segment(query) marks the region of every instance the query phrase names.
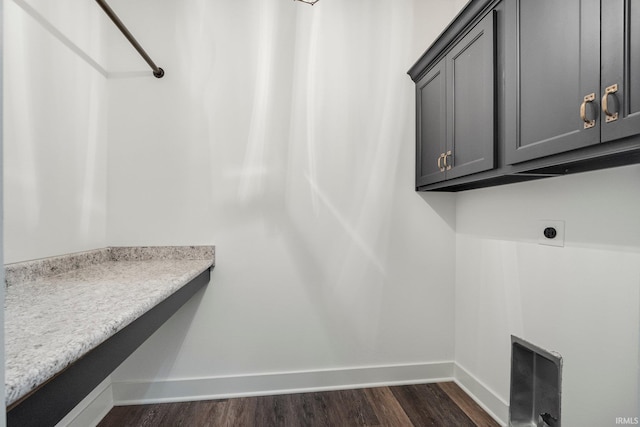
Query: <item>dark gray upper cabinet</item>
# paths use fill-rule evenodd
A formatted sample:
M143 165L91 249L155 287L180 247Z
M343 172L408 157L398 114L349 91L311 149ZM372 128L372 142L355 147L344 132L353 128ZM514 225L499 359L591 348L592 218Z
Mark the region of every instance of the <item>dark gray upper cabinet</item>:
M602 3L598 0L513 0L506 3L508 31L512 45L506 49L506 79L508 98L505 120L508 127L505 151L508 165L596 144L603 143L638 134L640 129L640 6L631 0L608 0Z
M601 34L601 54L602 58L601 71L601 103L602 119L601 128L602 142L608 142L640 133L640 2L630 0L608 0L603 2Z
M494 14L490 13L467 33L451 50L422 76L416 84L417 117L416 186L421 186L494 168L495 136L495 98L494 93L495 71L495 45Z
M495 31L494 12L491 12L460 41L453 48L446 57L448 82L447 87L448 98L447 119L447 145L444 159L447 180L494 168L495 136L495 96L494 92L495 76Z
M446 109L447 101L446 90L445 61L441 61L416 83L417 124L416 129L417 136L416 155L416 186L423 186L443 180L445 177L442 171L442 155L446 147Z
M600 139L600 120L597 121L600 80L600 0L511 0L505 4L507 43L505 55L506 63L507 106L505 120L507 127L506 158L508 165L599 143ZM583 120L580 113L584 109Z
M640 162L640 0L470 0L465 7L408 72L416 85L417 115L416 188L421 191L434 190L457 191L631 164Z

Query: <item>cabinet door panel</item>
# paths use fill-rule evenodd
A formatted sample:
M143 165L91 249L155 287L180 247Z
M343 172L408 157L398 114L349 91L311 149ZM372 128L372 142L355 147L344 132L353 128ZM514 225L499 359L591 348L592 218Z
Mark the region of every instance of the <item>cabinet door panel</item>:
M515 24L513 38L516 42L507 50L506 82L510 96L507 100L506 122L508 127L505 155L508 164L525 161L598 143L600 139L600 121L597 117L599 113L600 11L599 0L514 0L507 3L508 19ZM595 126L585 130L580 114L580 106L585 96L594 93L595 101L585 109L589 118L596 119Z
M444 151L446 140L446 88L445 61L441 61L416 84L417 118L416 177L416 187L444 180L445 175L438 167L438 159Z
M630 88L628 92L630 103L630 114L640 115L640 4L636 1L627 0L626 2L629 19L627 21L627 31L629 35L626 53L629 59L629 66L627 79Z
M494 12L491 12L457 44L447 56L448 88L448 126L451 130L447 136L447 150L453 153L448 159L453 168L446 172L447 179L491 169L494 167L495 137L495 99L494 92L495 70L495 47Z
M618 113L618 119L602 123L602 141L606 142L640 133L640 2L633 0L608 0L603 2L602 17L602 97L606 88L617 84L617 92L608 96L608 108L610 113ZM606 116L603 110L602 115L604 120Z

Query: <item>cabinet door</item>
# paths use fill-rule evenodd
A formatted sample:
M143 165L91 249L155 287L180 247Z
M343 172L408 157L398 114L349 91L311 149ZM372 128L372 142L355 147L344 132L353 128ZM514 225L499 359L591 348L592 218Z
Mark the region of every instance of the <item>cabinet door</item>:
M600 0L513 0L506 3L508 34L512 34L506 48L506 80L507 92L505 122L507 127L505 153L507 165L599 143L600 139L599 100L600 90ZM589 94L593 102L585 102L586 120L593 120L593 126L586 128L580 113L581 105Z
M491 12L459 42L446 57L447 65L448 120L447 149L447 168L446 175L447 179L468 175L494 168L495 138L495 14Z
M633 0L608 0L602 3L602 78L601 82L602 110L602 141L606 142L640 133L640 2Z
M439 166L442 162L441 155L445 151L446 133L446 88L445 61L442 60L416 83L417 121L416 172L416 187L444 180L445 175Z

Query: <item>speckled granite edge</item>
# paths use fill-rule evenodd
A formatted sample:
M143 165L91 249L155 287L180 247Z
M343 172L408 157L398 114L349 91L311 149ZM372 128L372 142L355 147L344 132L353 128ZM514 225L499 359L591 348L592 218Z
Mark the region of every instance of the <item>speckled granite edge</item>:
M148 246L146 247L111 247L52 257L9 264L5 264L5 283L7 287L20 283L33 282L50 277L109 261L133 261L156 260L211 260L215 263L215 246Z
M157 246L155 247L113 247L109 248L112 261L134 261L157 260L195 260L199 259L206 260L211 260L215 259L215 248L212 246Z
M103 263L110 260L110 254L108 248L87 251L46 258L8 264L5 265L5 283L7 287L19 283L33 282L39 279L63 274L75 269L85 268L91 265Z
M66 368L167 298L202 272L215 266L215 248L211 246L181 246L177 247L114 247L6 265L9 286L5 293L5 405L11 405Z

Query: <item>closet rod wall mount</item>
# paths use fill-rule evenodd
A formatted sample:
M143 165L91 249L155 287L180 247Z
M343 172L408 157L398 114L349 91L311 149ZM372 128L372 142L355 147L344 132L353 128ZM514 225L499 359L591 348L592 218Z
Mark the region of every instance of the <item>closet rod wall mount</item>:
M152 69L153 71L153 75L157 78L162 78L164 75L164 70L156 65L154 61L150 57L116 14L106 2L105 0L95 0L99 5L137 51Z

